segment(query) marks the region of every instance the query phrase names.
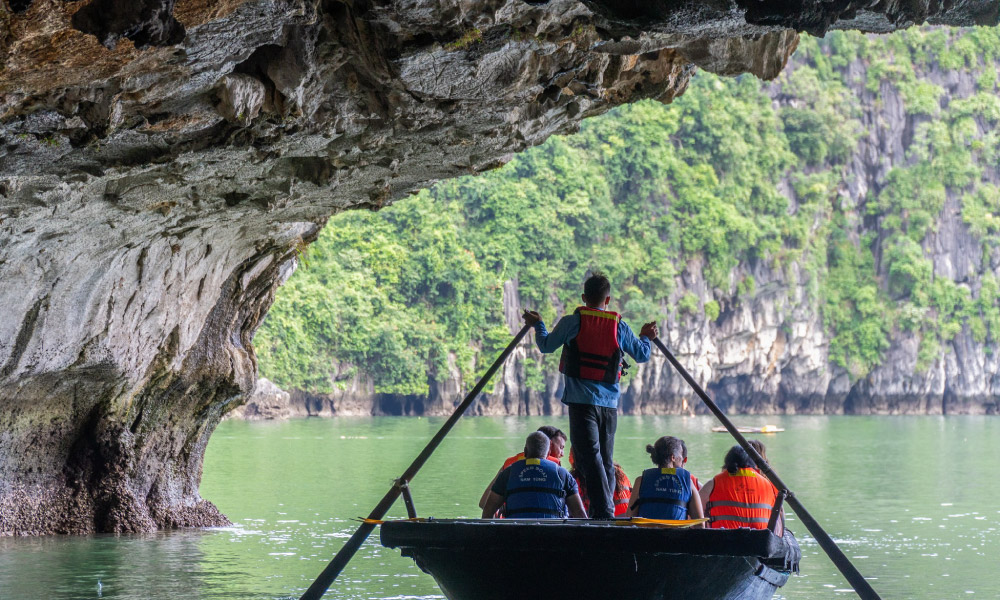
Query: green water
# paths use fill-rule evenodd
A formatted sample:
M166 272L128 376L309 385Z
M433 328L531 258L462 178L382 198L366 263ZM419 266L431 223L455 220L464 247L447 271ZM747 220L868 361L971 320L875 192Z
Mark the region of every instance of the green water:
M357 526L351 519L366 514L441 424L442 419L374 418L259 423L224 422L213 436L205 460L202 493L232 519L234 527L153 535L0 539L0 597L4 599L235 599L297 598ZM976 417L747 417L735 421L753 425L775 423L788 431L764 437L772 464L885 599L999 598L1000 453L996 452L1000 420ZM412 484L420 516L477 516L479 494L504 458L518 450L525 433L548 421L567 429L565 419L525 418L471 418L462 420ZM705 480L717 471L731 438L708 431L714 423L707 418L659 417L621 417L615 455L632 478L649 465L643 447L659 435L682 435L690 448L689 469ZM379 547L375 533L328 594L329 598L401 599L442 597L432 579L395 551ZM788 522L803 546L802 574L789 580L782 597L805 600L853 597L846 583L791 514ZM405 516L401 504L390 514Z

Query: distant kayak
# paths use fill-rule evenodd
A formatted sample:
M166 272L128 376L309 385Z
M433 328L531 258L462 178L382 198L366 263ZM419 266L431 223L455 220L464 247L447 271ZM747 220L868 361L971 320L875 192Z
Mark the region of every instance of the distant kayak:
M737 426L736 428L739 433L776 433L785 431L785 429L772 425L766 425L759 427L755 427ZM729 431L724 427L718 426L711 429L712 432L721 433L726 433Z

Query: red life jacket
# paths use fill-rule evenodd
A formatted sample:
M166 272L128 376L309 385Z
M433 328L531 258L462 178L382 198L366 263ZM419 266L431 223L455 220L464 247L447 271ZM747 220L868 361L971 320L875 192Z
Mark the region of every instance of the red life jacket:
M599 381L607 383L617 383L620 378L622 354L617 335L618 323L621 317L618 313L579 306L573 313L580 316L580 329L576 337L563 346L559 370L566 375L586 380Z
M755 469L739 469L734 475L724 471L714 477L714 485L706 507L706 514L709 518L709 526L713 528L738 528L745 527L757 529L766 529L770 514L778 494L777 489Z

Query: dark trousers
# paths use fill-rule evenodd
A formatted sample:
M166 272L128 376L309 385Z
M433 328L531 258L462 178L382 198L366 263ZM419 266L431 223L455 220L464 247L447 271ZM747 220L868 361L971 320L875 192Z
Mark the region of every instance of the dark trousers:
M610 518L614 516L613 494L616 480L613 462L614 438L617 426L617 409L584 404L568 403L570 438L572 449L575 453L576 466L583 475L589 498L589 517L595 519Z

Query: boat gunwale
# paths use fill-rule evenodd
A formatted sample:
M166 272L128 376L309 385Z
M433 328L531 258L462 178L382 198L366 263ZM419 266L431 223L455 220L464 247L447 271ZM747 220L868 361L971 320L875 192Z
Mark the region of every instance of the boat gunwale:
M522 551L526 548L550 546L569 548L619 548L630 553L643 553L741 557L756 558L770 564L784 560L788 543L767 530L743 528L739 529L712 529L629 524L627 520L601 521L581 519L428 519L418 520L386 521L381 525L380 540L383 546L392 548L435 549L441 550L478 548L486 541L489 551Z

